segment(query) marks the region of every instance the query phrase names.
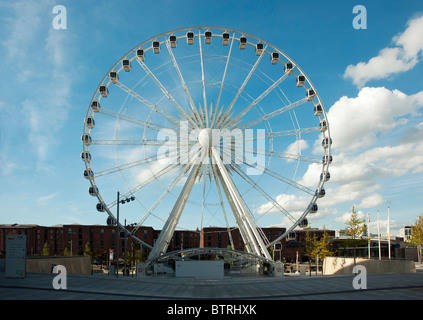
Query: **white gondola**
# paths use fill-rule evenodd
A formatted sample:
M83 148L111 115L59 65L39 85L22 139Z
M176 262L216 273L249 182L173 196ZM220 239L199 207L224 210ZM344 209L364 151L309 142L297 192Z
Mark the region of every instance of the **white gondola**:
M171 47L172 48L176 48L177 46L177 40L176 36L172 34L172 35L169 36L169 40Z
M138 49L136 53L137 57L138 60L141 61L145 61L145 54L143 49Z
M312 203L314 204L310 204L308 208L309 209L309 213L312 214L316 213L318 211L318 207L316 203Z
M239 47L242 51L243 50L245 49L247 44L247 40L246 35L245 37L244 35L240 37L239 42Z
M297 87L300 87L304 85L305 81L305 76L301 74L299 75L298 76L296 80L296 83Z
M300 225L301 228L305 228L308 227L308 220L309 219L305 218L301 220Z
M275 51L271 53L271 63L273 64L277 64L277 63L279 59L279 53L276 51Z
M229 33L225 31L222 35L222 44L226 46L227 44L228 46L229 42L230 37Z
M93 111L94 112L99 112L101 108L100 105L100 104L97 100L93 100L91 104L91 108Z
M81 137L82 142L86 145L89 146L91 144L92 140L91 136L88 134L83 134Z
M289 234L288 232L287 239L288 241L295 240L296 240L296 233L294 232L290 232Z
M115 226L116 224L115 218L114 220L111 216L108 216L107 221L106 219L106 224L109 226Z
M255 52L256 56L260 56L263 52L264 51L264 47L263 43L257 43L256 46Z
M93 129L95 126L95 122L93 117L91 116L87 116L85 120L85 124L89 129Z
M322 186L322 188L316 190L315 192L315 196L317 196L319 198L323 198L325 195L325 190Z
M316 116L320 116L322 114L323 110L321 104L317 104L316 106L315 104L314 111L314 115Z
M89 189L89 194L92 196L97 196L98 192L98 188L95 186L90 186Z
M319 123L319 128L321 132L323 132L327 131L328 127L327 125L327 121L325 120L321 120L320 125Z
M293 64L289 61L288 61L285 66L284 72L288 75L292 73L293 68Z
M113 71L109 72L109 77L111 81L111 82L115 84L119 82L119 78L117 73L116 71Z
M153 51L155 54L159 54L160 52L160 42L158 40L154 40L152 43Z
M100 212L104 212L106 207L106 205L104 203L100 202L98 202L96 206L97 210Z
M307 92L306 97L308 101L314 100L313 99L315 96L315 91L312 89L308 89Z
M330 138L324 138L322 141L322 147L326 149L332 144L332 139Z
M81 154L81 158L85 163L85 161L90 162L91 160L91 154L87 151L83 151Z
M188 31L186 35L187 40L187 44L192 45L194 42L194 33L192 31Z
M99 91L102 97L107 97L109 93L108 89L106 85L102 85L99 87Z
M88 179L88 180L94 176L93 171L90 169L85 169L83 172L84 178Z
M206 32L205 30L204 36L205 42L206 44L210 44L212 40L212 32L208 30Z
M129 59L124 59L123 61L122 59L122 63L123 69L127 72L129 72L131 69L131 64Z
M329 164L327 163L331 164L333 159L332 155L328 156L329 155L324 155L326 156L323 156L322 160L322 164Z
M324 180L326 182L330 180L330 173L328 172L323 172L322 174L321 172L320 179L320 180Z

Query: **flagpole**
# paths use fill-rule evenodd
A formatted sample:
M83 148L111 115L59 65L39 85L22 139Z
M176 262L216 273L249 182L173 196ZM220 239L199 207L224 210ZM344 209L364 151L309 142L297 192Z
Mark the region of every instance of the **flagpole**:
M388 220L387 229L388 251L388 257L390 261L391 258L391 254L390 237L390 208L388 205Z
M379 214L379 210L377 210L377 218L378 234L378 246L379 256L379 260L381 260L381 246L380 229L380 225Z
M368 228L367 233L368 231L368 259L371 259L371 252L370 254L371 247L371 243L370 226L370 216L371 215L367 214L368 218Z

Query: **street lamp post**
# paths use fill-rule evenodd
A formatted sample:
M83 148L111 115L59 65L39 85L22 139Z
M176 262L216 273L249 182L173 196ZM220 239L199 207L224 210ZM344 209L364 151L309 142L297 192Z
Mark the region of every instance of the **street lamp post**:
M116 257L116 277L118 278L119 257L119 249L120 233L119 214L119 203L124 204L131 201L135 200L135 198L136 197L132 196L129 198L124 199L120 200L120 194L118 190L117 195L117 217L116 215L117 221L117 241L116 250L117 248Z

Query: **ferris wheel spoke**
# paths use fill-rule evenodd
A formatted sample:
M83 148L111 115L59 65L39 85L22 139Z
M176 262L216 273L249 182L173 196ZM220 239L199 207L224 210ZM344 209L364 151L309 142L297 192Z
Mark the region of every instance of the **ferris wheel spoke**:
M200 55L201 73L202 84L203 94L203 98L205 113L207 113L207 109L206 90L204 72L204 67L203 56L202 47L201 34L201 30L199 30L199 36L198 34L199 42L198 40L199 45ZM206 127L208 127L208 122L207 118L208 118L206 115Z
M193 128L198 128L198 127L178 103L170 93L157 78L154 74L147 66L144 62L139 59L136 59L137 61L148 75L150 76L160 89L164 95L168 98L178 111L181 117L181 118L186 120L191 124Z
M274 111L264 115L261 117L255 120L249 122L243 125L242 126L243 129L248 129L253 127L263 122L273 118L300 106L308 101L307 98L303 98L286 106L280 108ZM231 123L232 127L237 126L238 122L243 119L239 119L237 123Z
M224 218L228 234L230 242L232 248L236 248L234 246L232 235L229 224L228 219L223 201L223 199L221 189L219 183L219 179L217 173L215 169L215 166L212 165L211 167L212 173L214 177L215 182L218 193L220 204Z
M178 164L169 164L162 169L157 172L158 173L153 173L151 177L139 184L132 188L125 194L121 196L122 199L126 198L131 195L132 195L137 192L141 189L148 185L152 182L156 180L165 175L178 166ZM116 200L107 205L108 209L116 205Z
M285 74L277 80L270 86L258 97L250 104L243 110L232 120L228 124L229 127L232 123L238 123L240 119L246 115L252 108L262 100L277 87L289 76L289 74Z
M308 156L305 156L300 154L288 153L280 152L272 150L263 150L259 148L255 148L248 146L244 146L244 151L245 153L261 155L275 157L282 159L290 160L296 160L304 162L320 164L322 163L322 159Z
M256 141L262 139L266 139L282 137L289 136L299 136L305 134L320 132L320 128L318 127L309 127L311 128L306 128L289 130L270 132L263 135L254 135L244 136L244 141Z
M177 119L157 106L129 88L120 82L116 82L115 85L142 103L150 109L155 112L156 112L173 124L176 127L178 127L178 119Z
M273 205L264 213L260 214L262 216L267 213L273 208L275 208L280 212L282 213L293 222L296 222L296 219L284 208L276 201L264 190L256 183L245 173L243 172L239 166L239 165L236 164L232 165L233 170L250 185L256 190Z
M314 196L314 191L300 184L295 181L281 175L273 171L258 164L257 163L256 167L257 169L258 166L259 170L263 170L263 174L264 173L277 179L285 183L311 195Z
M177 61L174 55L170 45L169 43L169 39L167 39L166 44L167 49L172 60L174 66L176 70L180 81L184 89L185 93L187 97L192 111L195 116L196 117L200 118L198 112L198 111L194 103L190 93L183 76L181 72Z
M129 169L156 161L160 158L166 156L171 157L176 156L178 152L176 148L173 150L168 152L168 150L160 154L156 154L147 158L127 163L110 168L95 172L94 174L94 178L96 178L110 174L120 171L128 170Z
M229 174L220 156L215 148L211 146L211 154L217 166L216 170L217 170L221 183L225 186L224 190L230 204L237 223L244 235L244 241L249 248L250 252L253 252L258 255L263 255L269 259L271 258L268 252L265 248L265 245L256 225L252 217L249 209L239 192Z
M257 169L257 170L283 182L311 195L314 195L315 193L314 191L300 184L295 181L284 176L257 163L255 167L247 162L243 162L241 158L241 162L245 163L249 167ZM235 147L235 149L232 149L232 153L234 153L236 158L236 153L238 152ZM242 154L239 155L242 156Z
M179 195L159 236L149 256L149 260L154 258L166 252L168 246L175 230L181 215L195 182L198 172L201 168L206 153L203 147L201 150L201 156L196 159L195 163L190 166L190 172L186 181Z
M160 140L144 139L93 139L91 143L93 145L106 145L104 146L111 145L136 145L155 146L162 146L164 142ZM175 147L177 142L175 140Z
M233 33L231 42L228 54L222 79L218 97L216 105L216 113L214 114L217 114L217 110L219 106L221 95L222 93L228 67L232 51L232 49L234 41L235 33ZM215 122L213 119L213 124L215 124Z
M265 48L257 59L255 63L250 70L248 74L243 83L239 89L237 93L229 105L222 117L222 121L226 119L229 113L232 110L233 106L243 91L246 85L257 68L264 54L265 50L267 46ZM216 124L217 128L220 128L222 124L223 123L219 122Z
M123 120L129 122L143 126L144 126L157 131L166 130L174 130L171 128L167 127L150 122L148 122L141 120L137 118L131 117L121 113L112 111L107 109L101 108L99 111L99 113L112 117L113 117L119 120Z
M165 198L172 190L181 180L184 176L185 172L185 167L189 166L190 165L186 164L178 171L180 171L178 175L162 194L158 199L152 206L140 221L134 228L132 231L132 234L135 234L140 227L141 227L149 216L152 215L164 222L165 222L165 220L160 218L157 216L153 214L154 210L163 202Z

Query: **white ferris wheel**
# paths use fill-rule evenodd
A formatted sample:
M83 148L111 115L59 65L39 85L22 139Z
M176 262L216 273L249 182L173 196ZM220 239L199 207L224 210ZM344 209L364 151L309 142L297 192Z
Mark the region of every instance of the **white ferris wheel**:
M128 52L113 65L101 81L93 96L84 121L82 160L85 164L84 177L90 181L89 194L98 198L97 211L106 212L115 222L117 202L130 198L136 199L137 204L125 206L123 220L136 226L129 232L122 223L121 228L136 240L150 249L148 260L153 260L165 254L175 230L200 230L209 226L225 227L233 249L231 233L237 228L249 254L259 256L271 261L268 248L292 233L296 227L307 227L307 216L317 212L317 200L325 195L324 184L330 177L328 169L332 159L330 152L332 142L325 110L317 91L307 76L297 64L283 52L267 42L252 35L228 28L212 27L190 27L166 32L143 42ZM153 226L161 233L153 246L135 233L140 226ZM286 228L286 232L268 238L260 228L277 225ZM312 179L302 179L311 166L319 173ZM120 199L116 198L116 190L121 190Z

